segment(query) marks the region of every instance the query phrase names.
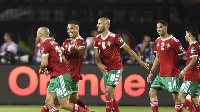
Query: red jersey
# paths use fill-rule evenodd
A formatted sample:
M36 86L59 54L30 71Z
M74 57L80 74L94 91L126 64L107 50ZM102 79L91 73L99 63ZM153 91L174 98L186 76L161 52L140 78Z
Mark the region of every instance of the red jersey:
M179 40L172 36L168 37L170 38L164 39L163 39L160 37L155 40L154 51L157 52L158 52L160 66L160 70L159 75L163 77L179 77L180 69L179 70L178 59L178 55L181 55L185 53L185 51L182 46Z
M100 52L100 59L103 64L107 67L107 71L118 69L122 69L123 68L121 59L120 54L120 48L122 48L125 44L125 43L121 37L113 33L109 32L107 36L104 38L103 39L101 34L100 34L96 36L95 41L94 48L99 48Z
M67 73L67 71L62 61L62 52L60 46L55 41L50 38L46 38L42 43L41 41L40 47L40 51L42 56L44 56L48 55L48 63L47 68L50 73L51 77L53 77L61 75Z
M76 42L78 47L81 48L81 47L86 48L86 44L87 45L85 41L82 37L78 36L80 37L78 37L74 40L73 41L70 37L70 39L66 39L64 43L63 44L62 49L64 50L66 55L65 56L67 61L66 63L66 67L69 72L70 72L71 78L74 81L79 81L81 78L80 72L83 64L83 56L79 55L78 53L72 46L75 40Z
M186 56L187 56L187 60L186 64L187 66L190 62L192 58L192 57L196 56L198 60L197 60L196 64L192 66L189 70L188 69L185 76L185 80L190 81L196 82L200 82L200 59L199 61L200 57L199 59L200 55L199 57L200 53L200 47L197 41L196 41L192 43L191 43L188 49Z

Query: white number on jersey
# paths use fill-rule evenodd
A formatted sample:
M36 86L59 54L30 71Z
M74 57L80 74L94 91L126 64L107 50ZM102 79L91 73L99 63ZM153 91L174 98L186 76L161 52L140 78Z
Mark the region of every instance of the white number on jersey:
M105 42L102 42L102 48L105 49L106 49Z
M62 52L60 48L61 47L56 46L55 49L55 51L59 53L60 61L61 63L62 61Z
M163 41L161 44L161 50L164 50L165 43Z

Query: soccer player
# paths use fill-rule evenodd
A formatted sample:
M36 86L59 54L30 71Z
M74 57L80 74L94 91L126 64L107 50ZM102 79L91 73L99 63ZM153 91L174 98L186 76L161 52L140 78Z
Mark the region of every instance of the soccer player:
M55 105L55 100L58 99L60 106L62 109L69 110L73 112L88 112L87 110L77 105L78 104L69 103L69 97L72 93L71 88L70 82L71 84L71 77L67 70L66 69L63 62L62 61L62 52L60 46L53 40L49 37L50 32L48 28L46 27L40 27L37 31L37 36L40 42L41 42L40 46L42 58L42 60L39 72L41 74L49 74L51 75L51 79L47 89L46 102L46 109L43 107L41 111L42 112L47 112L45 111L49 110L49 112L59 112L58 108Z
M70 37L69 39L66 39L61 48L65 54L66 60L66 67L69 72L71 76L72 82L71 80L72 93L69 100L72 103L76 103L80 106L87 109L87 108L84 101L81 100L78 96L78 83L82 78L80 74L82 73L80 73L83 63L83 56L85 55L86 51L86 44L87 46L85 39L82 38L79 33L79 22L74 20L71 20L68 22L67 31Z
M143 62L129 46L125 43L121 37L109 31L110 24L110 20L107 18L103 17L98 20L97 27L100 34L95 37L94 52L95 50L95 61L100 70L103 72L104 82L105 91L106 103L106 112L112 112L110 111L119 112L119 109L117 101L115 99L115 95L114 90L118 83L123 70L122 61L120 57L120 48L122 48L130 54L130 56L135 58L140 64L140 65L146 69L150 68L148 64ZM100 52L100 59L99 56L99 50ZM101 60L101 64L100 62Z
M184 82L182 84L179 93L179 101L191 112L200 112L199 98L200 92L200 55L200 47L197 41L196 40L197 34L198 36L198 31L196 27L192 26L186 28L186 33L185 38L186 40L190 45L187 51L187 60L185 68L181 71L180 76L183 77L185 76ZM195 106L195 107L186 99L186 96L189 94L192 98L192 102ZM195 108L196 106L196 109Z
M183 112L183 109L181 105L178 101L178 97L179 85L179 74L180 72L178 62L178 55L181 55L184 60L186 58L185 53L185 51L182 46L179 40L172 36L167 33L168 24L165 20L161 20L157 22L157 31L160 37L159 37L155 40L154 49L155 53L156 51L156 57L154 61L153 65L147 78L147 82L150 83L152 82L152 77L158 65L160 64L160 71L158 75L156 77L151 85L151 87L149 93L151 104L150 102L151 106L153 112L158 112L158 103L157 94L159 90L166 90L171 93L175 102L175 107L177 112Z

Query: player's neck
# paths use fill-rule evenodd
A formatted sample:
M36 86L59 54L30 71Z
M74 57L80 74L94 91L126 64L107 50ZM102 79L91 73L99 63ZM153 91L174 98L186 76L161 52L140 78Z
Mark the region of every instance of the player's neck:
M172 35L166 34L164 35L159 36L163 39L166 39L170 37Z
M189 44L191 44L197 40L190 39L189 42Z
M102 37L105 38L108 34L109 30L105 30L107 31L102 32Z
M80 37L80 35L76 35L78 36L72 37L72 40L74 40L79 37Z

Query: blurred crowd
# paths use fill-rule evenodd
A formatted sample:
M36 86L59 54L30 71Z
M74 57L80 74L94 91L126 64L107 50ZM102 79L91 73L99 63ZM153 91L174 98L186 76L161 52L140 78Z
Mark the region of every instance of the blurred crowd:
M41 60L40 48L39 50L40 44L37 37L35 39L35 48L34 53L30 54L25 54L21 55L19 48L18 50L18 45L13 40L14 36L12 32L6 32L3 37L5 42L1 45L0 52L0 63L3 64L11 64L30 63L40 63L42 59ZM152 41L150 36L148 35L144 35L141 42L137 42L133 43L135 44L132 48L142 60L151 65L152 65L155 57L154 50L154 41ZM86 37L87 47L86 55L84 56L84 60L83 64L95 64L94 57L94 39L98 34L97 28L95 27L94 27L90 29L90 36ZM128 53L124 53L122 50L121 53L121 57L124 64L140 64L134 59L130 59L129 55L125 55ZM57 37L57 35L53 33L49 36L55 40ZM200 33L198 36L198 41L200 44ZM186 63L182 63L181 57L180 59L180 64L184 64ZM125 41L126 43L130 45L131 42ZM125 35L121 35L123 39L123 37Z

